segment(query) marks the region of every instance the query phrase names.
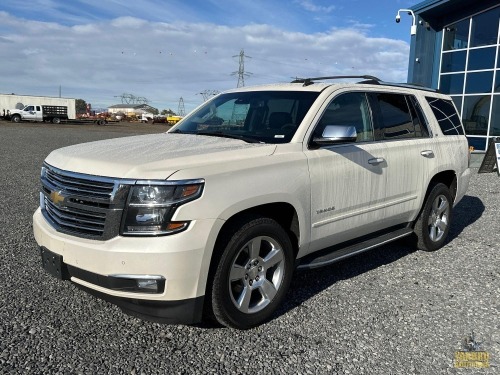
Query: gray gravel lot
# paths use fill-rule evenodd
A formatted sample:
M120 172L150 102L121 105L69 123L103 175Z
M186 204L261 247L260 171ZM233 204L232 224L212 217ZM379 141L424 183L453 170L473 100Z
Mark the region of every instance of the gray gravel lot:
M0 275L0 374L227 374L500 374L500 268L499 245L500 179L495 173L478 175L475 169L468 194L456 208L449 244L435 253L416 252L404 243L396 243L318 270L296 273L287 302L269 323L248 331L240 331L210 326L170 326L147 322L125 315L116 307L85 293L70 283L56 280L41 269L40 257L32 232L32 215L38 205L39 172L43 159L53 149L72 144L127 135L166 131L165 125L113 125L105 126L18 124L0 122L0 185L2 193L0 221L0 256L2 268ZM487 369L453 369L454 352L460 349L460 340L472 331L490 354L491 367Z

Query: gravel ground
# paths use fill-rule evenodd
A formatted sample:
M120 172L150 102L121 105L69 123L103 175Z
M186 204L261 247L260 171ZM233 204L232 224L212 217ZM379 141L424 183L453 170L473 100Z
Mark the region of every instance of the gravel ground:
M164 325L142 321L125 315L116 307L85 293L70 283L56 280L41 269L39 253L32 232L32 215L38 205L39 172L43 159L52 149L81 142L128 135L166 131L163 125L114 125L104 126L17 124L0 122L0 186L3 193L0 220L0 252L2 268L0 276L0 374L13 374L259 374L499 374L500 354L500 258L498 254L500 235L497 215L500 210L500 181L496 173L478 175L475 169L468 194L456 208L449 243L439 251L432 253L415 251L402 242L386 246L321 269L296 273L287 301L272 321L255 329L240 331L204 325L200 326ZM453 367L454 352L461 349L460 340L473 331L490 356L490 369L457 369Z

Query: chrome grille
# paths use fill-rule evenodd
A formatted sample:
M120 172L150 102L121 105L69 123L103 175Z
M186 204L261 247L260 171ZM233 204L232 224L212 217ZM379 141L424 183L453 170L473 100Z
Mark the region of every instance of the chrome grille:
M86 233L84 234L102 236L104 232L106 218L106 214L97 212L89 211L67 206L65 207L61 207L54 204L46 197L44 197L45 209L47 213L56 224L70 232Z
M104 181L103 178L100 182L96 176L93 180L77 177L73 174L65 173L61 171L50 168L46 168L46 179L57 189L82 196L90 196L110 199L115 185L113 181Z
M60 170L44 163L41 179L42 186L40 203L44 217L57 231L82 237L103 240L109 239L119 234L120 223L128 192L130 181L87 175Z

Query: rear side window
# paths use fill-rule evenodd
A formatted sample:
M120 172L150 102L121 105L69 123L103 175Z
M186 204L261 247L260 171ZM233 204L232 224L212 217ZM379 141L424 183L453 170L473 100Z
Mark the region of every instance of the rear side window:
M408 95L407 98L413 120L413 122L415 129L415 133L416 137L429 137L429 130L427 120L424 114L416 97L412 95Z
M379 93L375 94L370 94L370 99L376 120L376 140L389 140L398 139L415 138L415 128L408 104L404 95L388 93Z
M463 135L464 131L461 123L460 118L456 111L452 101L437 98L425 97L432 110L444 135Z

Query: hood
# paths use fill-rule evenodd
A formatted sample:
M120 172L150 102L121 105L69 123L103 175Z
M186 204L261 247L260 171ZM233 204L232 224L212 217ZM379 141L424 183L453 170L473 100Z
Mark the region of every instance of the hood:
M271 155L275 151L276 145L253 143L247 143L240 140L208 136L181 134L162 133L156 134L119 138L75 145L63 148L51 152L45 161L52 166L63 170L87 174L119 178L142 179L165 179L177 171L182 169L200 166Z

